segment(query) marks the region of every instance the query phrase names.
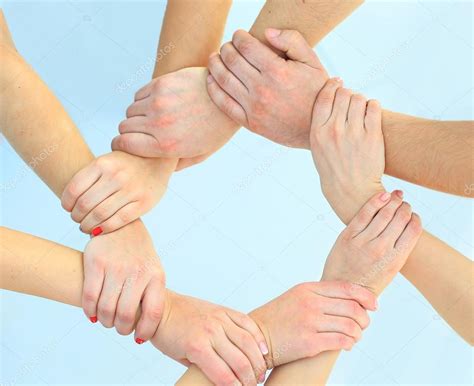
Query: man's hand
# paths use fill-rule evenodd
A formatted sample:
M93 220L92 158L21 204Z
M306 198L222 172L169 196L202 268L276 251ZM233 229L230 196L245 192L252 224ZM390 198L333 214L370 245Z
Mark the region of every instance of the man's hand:
M410 205L402 201L402 195L400 191L396 191L390 195L388 192L378 193L369 200L361 209L338 238L327 259L324 269L323 280L345 280L369 289L378 296L404 265L409 255L415 246L422 232L421 222L419 216L411 211Z
M312 154L319 174L323 193L339 217L346 223L351 219L360 208L374 193L384 191L381 180L385 168L384 141L381 125L382 116L380 104L373 100L368 101L361 95L353 94L347 89L343 88L340 79L330 79L321 90L315 102L312 118L310 142Z
M64 209L70 212L73 220L81 224L80 229L86 233L95 235L112 232L134 221L154 207L164 194L170 177L175 167L175 163L165 159L143 158L118 151L114 151L99 157L86 167L77 173L68 184L63 192L61 202Z
M316 96L329 77L315 53L298 31L266 29L266 37L269 43L278 50L283 51L290 60L285 60L248 33L241 30L235 32L232 41L223 45L219 55L213 54L209 60L209 70L212 76L208 79L208 92L215 104L232 119L252 131L280 144L292 147L309 148L309 138L312 109Z
M345 349L350 350L355 343L361 338L362 330L369 326L369 319L366 310L376 310L376 298L372 293L363 287L355 286L348 282L331 282L311 282L299 284L273 300L253 311L249 314L258 324L265 334L271 352L267 357L268 368L271 368L300 359L314 356L324 351Z
M191 364L196 364L215 385L256 385L257 381L261 382L266 370L264 357L268 352L265 338L256 323L248 316L239 312L198 299L167 291L167 297L165 310L162 321L151 343L166 355L187 366Z
M206 90L207 69L203 67L194 67L184 69L156 78L136 93L134 102L127 110L127 119L120 123L119 129L120 135L113 140L111 148L144 157L161 157L192 158L197 161L202 160L217 150L229 140L238 129L238 125L219 110L211 100Z
M84 255L84 269L83 308L85 313L94 324L98 320L107 328L115 327L118 332L123 335L130 334L133 330L136 315L140 305L142 306L142 313L135 330L135 340L139 345L153 336L160 322L164 306L165 284L165 276L151 239L146 229L141 221L138 220L112 233L102 235L92 238L85 248Z

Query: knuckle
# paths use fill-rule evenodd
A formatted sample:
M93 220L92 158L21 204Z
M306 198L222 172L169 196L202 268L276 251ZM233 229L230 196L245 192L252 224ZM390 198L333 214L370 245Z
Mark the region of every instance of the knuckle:
M108 212L109 214L108 208L104 207L97 207L92 213L92 218L97 222L101 222L108 218Z
M133 312L126 310L128 311L124 311L117 313L117 319L121 322L125 324L130 324L134 322L135 320L135 316Z
M102 172L108 173L109 172L113 172L116 164L112 161L105 157L98 157L94 162L95 166L99 168Z
M146 311L145 314L146 318L156 323L160 322L162 315L162 309L157 307L156 308L152 308Z
M83 302L85 303L92 304L97 302L98 297L95 293L88 289L85 289L83 293Z
M88 210L90 206L90 204L89 200L82 198L80 198L77 202L77 208L80 212L84 212Z

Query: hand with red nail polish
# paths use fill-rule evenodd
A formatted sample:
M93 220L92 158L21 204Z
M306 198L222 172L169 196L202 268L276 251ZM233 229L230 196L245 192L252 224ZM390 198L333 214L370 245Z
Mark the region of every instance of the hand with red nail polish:
M152 158L143 158L118 151L114 151L96 158L92 163L81 170L74 176L63 191L61 201L63 208L70 212L73 220L79 223L82 231L93 236L112 232L132 222L153 208L159 201L166 190L169 178L174 170L176 164L172 161Z
M333 350L350 350L355 343L360 339L362 332L369 324L369 318L366 310L376 310L376 297L368 290L359 286L354 286L347 282L326 281L328 282L311 282L299 284L273 300L253 311L249 314L257 323L264 333L270 349L270 355L266 356L268 367L271 368L300 359L312 357L324 351Z
M367 200L377 192L383 192L384 188L381 181L385 166L384 141L382 130L382 111L379 103L373 100L367 101L362 95L354 94L349 90L344 88L338 79L329 79L318 95L314 104L310 139L312 155L320 177L321 188L325 196L338 216L347 224Z
M390 283L403 266L416 244L422 232L421 222L419 216L412 212L410 205L402 201L403 196L400 191L396 191L391 194L386 192L374 195L358 212L338 238L331 251L326 261L323 274L323 280L344 280L367 288L377 295Z
M165 293L165 279L164 272L159 259L154 249L151 238L142 222L138 220L111 233L103 234L92 238L87 245L84 252L84 284L82 300L82 305L85 313L90 319L92 323L99 321L107 328L115 327L118 332L123 335L130 334L134 329L137 313L141 306L142 311L135 328L136 343L140 344L151 338L155 332L161 320L164 305Z
M264 357L268 351L267 345L264 336L255 322L249 316L231 309L188 296L180 295L168 290L167 293L163 318L154 337L151 339L151 343L166 355L188 366L192 364L197 365L214 384L223 385L241 384L246 385L254 385L267 369Z

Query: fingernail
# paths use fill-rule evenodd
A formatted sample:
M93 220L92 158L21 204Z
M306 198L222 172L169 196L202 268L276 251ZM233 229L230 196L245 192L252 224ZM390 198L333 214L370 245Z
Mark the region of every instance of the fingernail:
M265 373L261 374L261 375L258 380L258 383L264 383L265 379Z
M97 320L97 316L93 316L89 318L92 323L96 323L98 319Z
M268 28L267 31L267 35L270 37L276 37L280 35L281 34L281 30L276 29L272 28Z
M261 351L261 352L263 355L267 355L269 352L268 348L265 342L261 342L259 343L259 347Z
M395 192L398 197L402 199L403 199L404 195L403 191L399 190L396 190Z
M92 236L96 236L100 235L103 231L101 227L100 226L95 228L91 231Z
M379 197L381 201L385 202L385 201L389 200L390 196L391 197L390 193L386 192L382 193L381 193Z
M213 76L209 74L207 78L207 83L209 84L213 82L214 81Z
M140 345L144 343L145 341L143 339L139 338L135 338L135 342Z

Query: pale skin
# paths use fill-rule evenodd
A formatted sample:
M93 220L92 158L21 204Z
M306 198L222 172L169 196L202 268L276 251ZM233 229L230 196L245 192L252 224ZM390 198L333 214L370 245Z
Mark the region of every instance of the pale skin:
M342 221L346 223L355 217L370 217L367 213L361 216L363 203L376 192L384 194L381 179L384 168L384 147L381 127L382 111L377 101L368 101L363 97L343 88L340 79L331 79L324 86L317 98L313 109L310 140L313 157L321 179L322 189L329 202ZM358 261L362 265L352 270L345 268L353 255L348 254L345 262L333 269L331 265L332 253L328 258L322 277L344 279L366 286L378 295L399 270L413 283L456 332L469 343L473 344L473 310L472 287L474 268L470 260L421 229L421 225L416 215L413 215L405 230L418 234L419 239L408 260L398 258L413 247L401 238L395 243L393 253L387 252L382 265L372 265L377 269L361 270L365 262L371 262L370 254L364 253ZM286 384L290 382L304 385L325 384L338 357L338 352L325 352L313 358L297 361L275 369L267 384ZM365 232L373 231L373 224L385 224L385 229L378 238L394 229L395 220L406 221L410 209L407 203L402 203L403 192L396 191L395 196L379 212ZM371 246L364 246L362 251L370 250ZM338 241L347 240L342 234ZM382 268L386 275L379 275ZM337 241L333 251L337 248Z
M204 160L221 147L233 136L239 126L218 109L209 97L206 86L208 54L218 49L231 1L219 1L201 2L173 1L168 3L160 37L156 67L153 75L155 79L135 93L135 101L127 110L127 118L119 126L120 135L112 142L112 148L144 157L155 157L166 156L171 164L177 164L178 170ZM125 219L132 219L141 215L157 202L158 195L147 188L155 183L134 184L132 190L124 184L117 187L119 191L110 196L112 187L105 185L106 178L101 182L75 190L63 197L63 206L74 213L74 220L81 221L81 228L87 232L99 226L104 233L126 223L123 217L113 211L127 203L131 214ZM314 44L321 39L363 1L324 2L318 1L301 2L296 0L282 2L271 0L265 3L250 32L264 41L263 31L266 26L273 25L284 27L296 20L300 29L308 40ZM77 182L81 179L91 180L98 172L96 167L90 167L72 180L71 185L85 185ZM117 173L127 176L127 167L118 165L108 174ZM87 187L93 192L86 201L78 199ZM100 222L107 218L104 227Z
M94 304L94 292L99 289L96 282L97 276L87 274L88 270L101 272L107 261L104 257L115 247L122 257L120 261L128 259L131 255L130 251L136 252L135 248L129 248L126 240L140 240L139 244L143 251L143 261L129 272L123 264L116 264L111 269L112 285L104 285L101 294L106 301L121 299L118 289L123 287L127 292L136 285L142 277L156 274L156 269L153 265L156 260L156 255L152 249L151 241L147 234L142 234L141 229L129 231L128 238L116 237L122 229L107 235L102 235L93 239L87 248L84 261L85 273L85 289L90 286L93 292L85 290L82 303L87 315L93 318L95 313ZM33 71L26 64L18 54L10 55L12 50L7 47L4 52L6 60L12 71L22 76L18 78L27 77L28 88L21 84L15 83L19 89L27 90L21 96L22 100L29 100L31 94L35 94L42 103L41 107L42 111L48 111L47 115L54 123L62 117L68 124L61 125L60 129L64 129L77 134L77 136L69 135L68 139L80 142L86 148L75 127L58 102ZM114 317L114 310L102 303L99 298L98 313L98 318L106 326L114 325L120 333L128 333L133 327L133 315L132 310L137 308L132 304L124 304L120 307L124 311ZM68 164L60 160L64 154L56 153L54 165L54 174L51 170L53 164L39 171L40 176L52 185L52 189L59 195L64 186L64 181L58 181L58 176L66 169L73 169ZM201 366L209 377L217 380L228 377L233 363L224 369L215 366L208 356L202 355L194 359L194 362ZM40 124L44 131L42 138L48 138L44 133L55 132L49 129L52 124L44 118L44 120L30 122L23 116L24 121L17 121L11 110L5 109L5 117L9 119L6 125L13 128L28 124L31 131L31 139L36 135L34 124ZM94 174L92 178L111 178L116 177L117 169L111 171L106 170L120 158L115 158L115 162L103 156L100 160L93 162L91 166L100 169L100 175ZM17 135L12 132L10 137L15 146L26 160L29 156L28 152L24 154L20 152L33 151L23 146ZM237 364L240 368L232 369L236 374L248 375L249 366L240 360ZM67 155L81 159L80 147L76 144L71 144ZM163 311L162 307L158 307L158 311L150 312L150 317L156 322ZM143 302L146 309L150 303L156 302L159 297L146 296ZM114 285L118 280L113 277L124 273L124 286ZM28 105L33 109L32 114L37 118L42 118L41 114L35 114L34 108L39 110L39 103ZM14 94L6 94L10 87L5 87L5 95L9 97L9 101L15 101ZM137 325L136 338L140 339L147 336L138 331L140 325ZM148 288L149 295L156 290L156 286ZM134 296L133 302L139 301L139 296ZM261 370L262 366L256 365L254 360L252 364ZM49 105L56 106L56 110L49 109ZM256 356L251 353L246 353L247 357ZM318 351L325 346L319 343ZM167 160L163 162L165 166L171 163ZM64 180L68 179L66 178L69 173L65 173ZM76 184L70 184L71 187L76 188ZM87 158L92 158L90 151ZM342 347L348 343L341 342ZM86 260L88 255L92 261ZM29 146L35 145L35 140ZM161 286L163 280L158 281ZM335 346L328 345L328 349ZM153 160L159 165L158 160ZM15 139L20 143L14 143ZM259 343L263 343L261 337ZM228 362L234 362L231 358ZM313 350L311 355L316 354ZM142 164L143 169L147 167ZM226 370L226 374L221 373Z
M252 131L278 143L288 146L309 149L311 113L315 99L328 77L327 73L308 43L296 30L279 30L271 28L266 30L265 36L272 47L285 52L288 60L283 59L245 31L236 31L232 41L223 45L219 55L213 55L210 59L209 70L212 75L208 82L208 90L212 100L231 118ZM383 111L383 127L386 149L386 160L385 173L424 186L441 191L471 197L473 191L469 188L473 173L471 153L474 144L473 121L439 121L420 118L389 111Z
M242 346L255 344L250 335L263 332L270 345L266 363L258 358L253 358L255 367L264 375L267 366L271 367L307 356L313 356L325 349L351 349L369 323L366 309L375 310L376 306L375 296L367 289L344 282L327 281L303 283L294 287L277 298L249 313L255 324L249 325L243 314L197 299L166 290L163 319L156 333L151 339L151 343L168 356L187 365L207 351L207 341L216 340L222 328L236 344ZM62 245L0 226L0 263L1 269L0 288L42 297L80 307L84 273L82 253ZM222 386L232 384L237 379L227 378L224 372L214 383ZM252 368L240 382L245 385L255 384ZM193 341L193 346L180 343L187 340ZM218 344L211 349L217 352L221 349ZM205 328L209 337L199 331ZM239 336L242 330L248 335ZM210 373L208 377L215 378L215 374Z

